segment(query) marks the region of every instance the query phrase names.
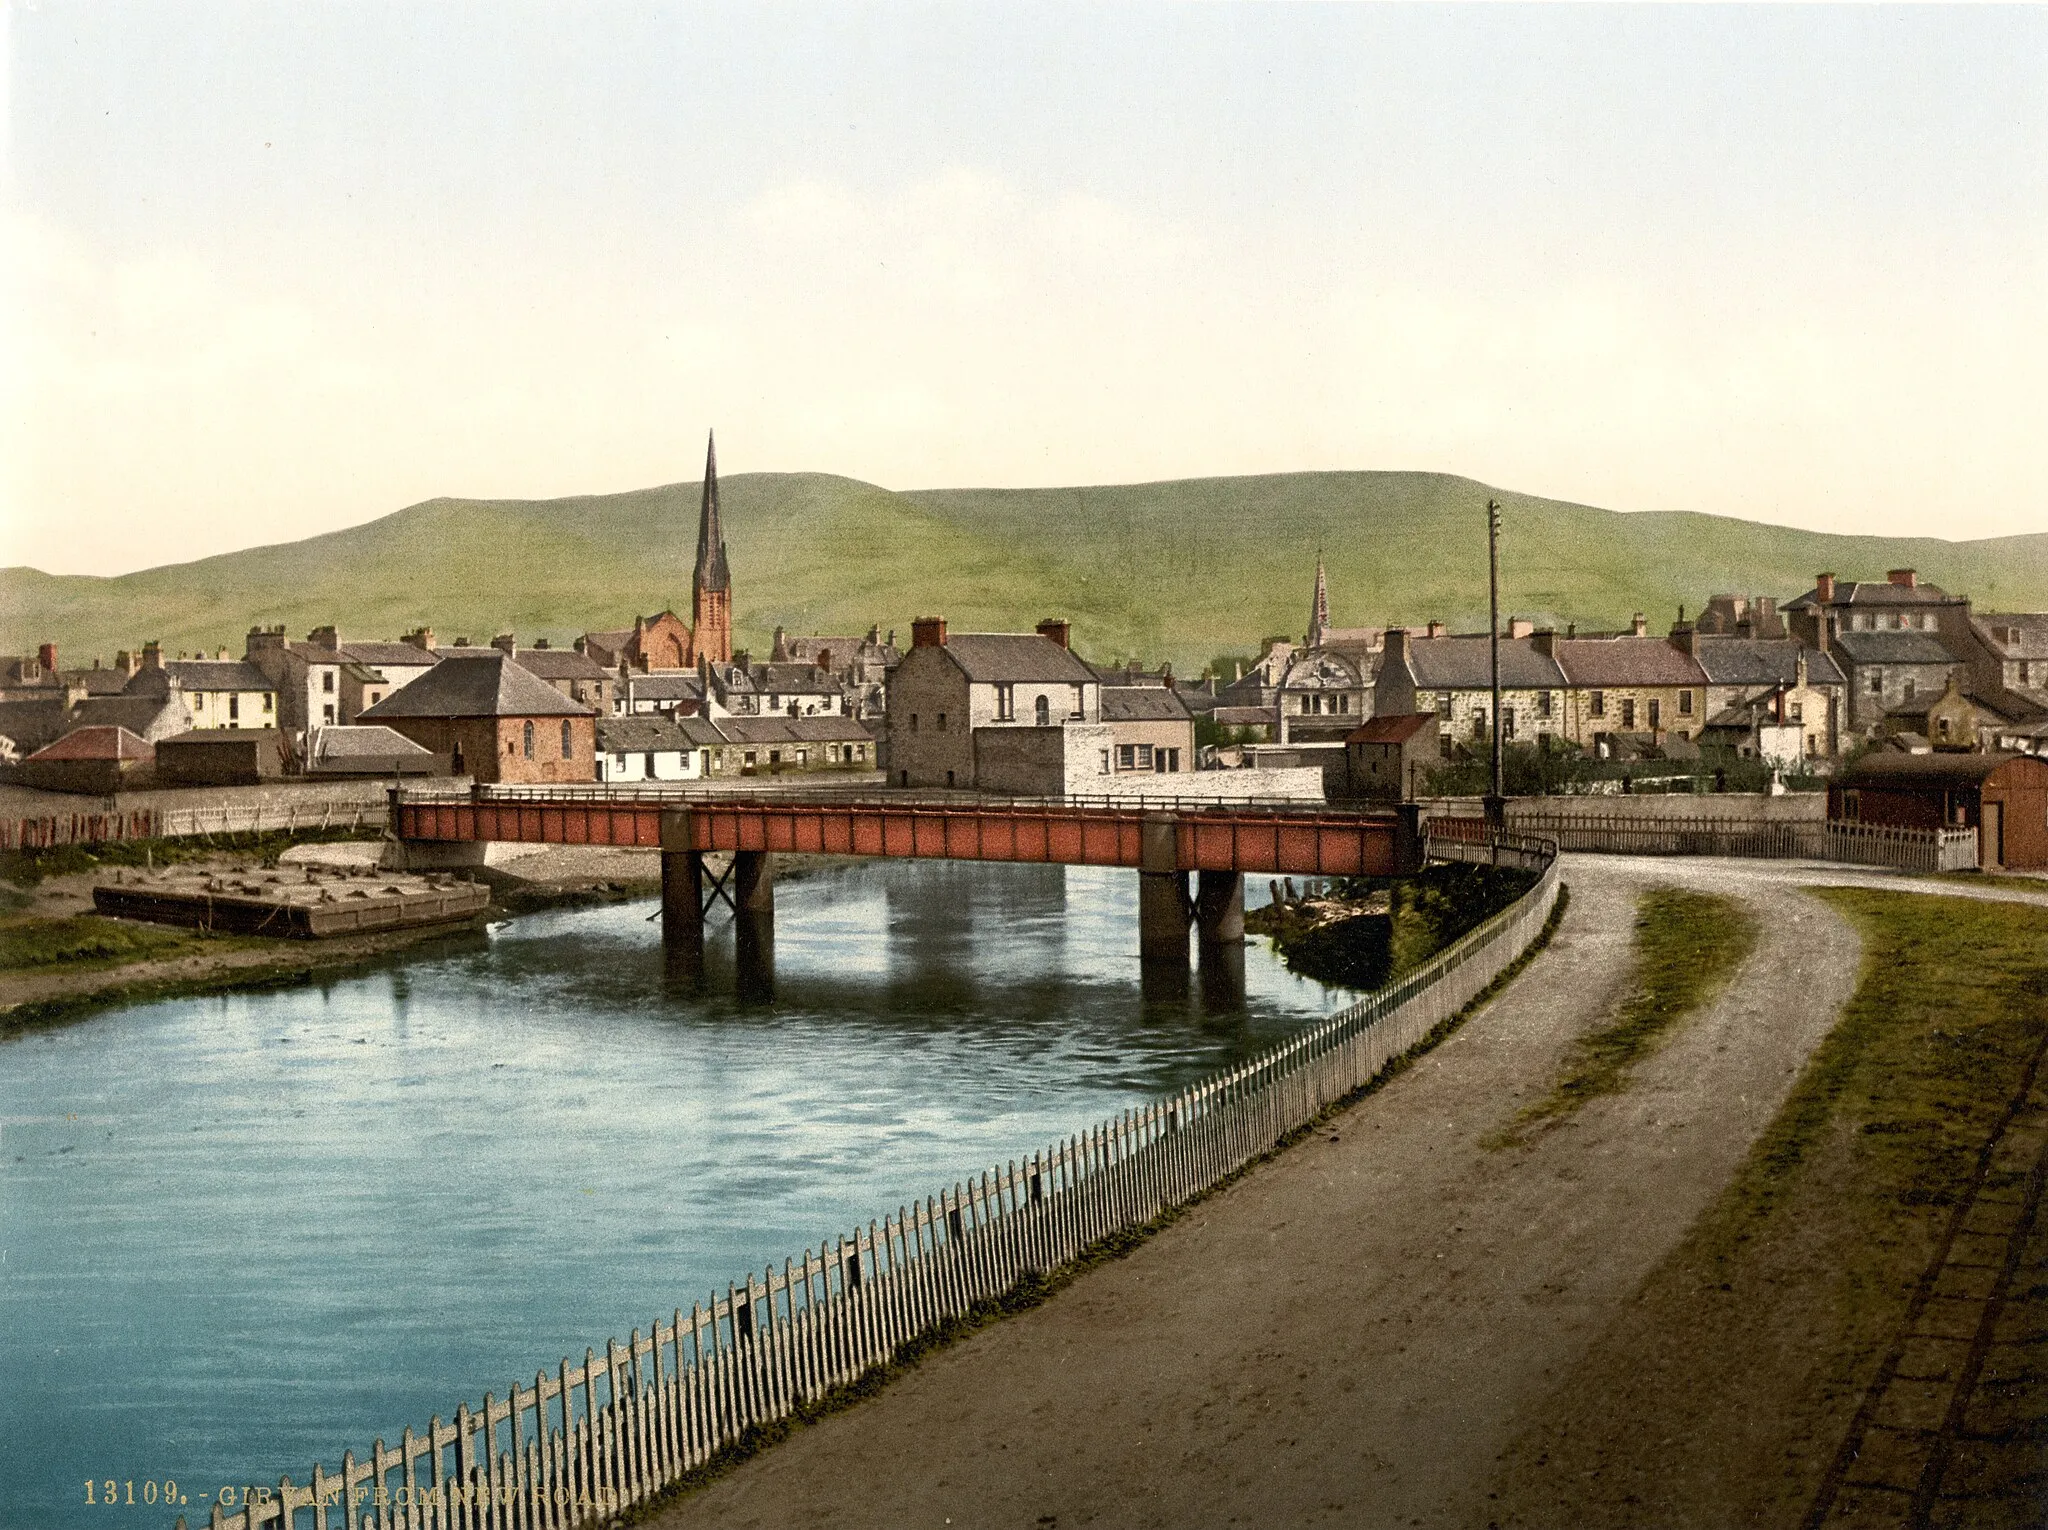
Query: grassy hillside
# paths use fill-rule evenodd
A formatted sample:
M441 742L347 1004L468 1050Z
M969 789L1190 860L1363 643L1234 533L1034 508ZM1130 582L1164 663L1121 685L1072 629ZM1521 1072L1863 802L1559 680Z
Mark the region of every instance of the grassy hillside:
M1971 542L1831 536L1700 515L1625 514L1505 492L1444 474L1316 473L1073 489L894 492L830 475L743 474L721 481L741 641L762 652L776 623L798 632L907 628L913 614L944 613L958 629L1013 629L1063 613L1090 656L1166 658L1185 669L1272 632L1299 635L1305 626L1314 555L1323 548L1338 625L1428 620L1483 627L1485 602L1484 500L1493 492L1504 502L1503 603L1513 613L1589 627L1620 625L1640 609L1659 627L1718 590L1797 595L1820 568L1869 579L1903 564L1989 608L2048 609L2048 534ZM330 621L358 637L388 637L424 622L448 639L507 631L559 641L669 606L687 614L699 486L681 484L627 493L536 502L436 499L339 533L106 579L0 570L0 653L54 640L68 663L157 637L171 650L240 646L249 626L281 622L295 635Z

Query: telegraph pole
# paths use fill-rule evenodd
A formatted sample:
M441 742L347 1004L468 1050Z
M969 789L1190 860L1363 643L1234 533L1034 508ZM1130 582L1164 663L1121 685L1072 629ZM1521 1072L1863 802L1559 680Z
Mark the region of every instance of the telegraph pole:
M1498 540L1501 523L1501 507L1498 500L1490 498L1487 504L1489 549L1491 707L1491 790L1485 802L1485 815L1489 826L1496 830L1504 827L1505 809L1501 715L1499 581L1498 576Z

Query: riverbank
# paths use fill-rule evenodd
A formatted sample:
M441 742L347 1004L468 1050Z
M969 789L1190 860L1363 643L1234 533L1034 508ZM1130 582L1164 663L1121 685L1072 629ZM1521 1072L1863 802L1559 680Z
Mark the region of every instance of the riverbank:
M256 988L289 986L335 976L373 959L475 931L494 918L645 898L660 891L659 852L596 846L552 846L477 875L492 887L492 905L474 920L324 940L228 935L108 918L93 912L92 889L109 865L140 865L151 854L227 874L276 865L281 857L332 864L374 864L384 842L362 836L265 834L238 848L209 848L194 841L148 847L103 847L98 856L76 848L10 858L9 879L0 883L0 1033L75 1019L111 1006ZM798 881L844 863L839 856L778 856L778 877Z

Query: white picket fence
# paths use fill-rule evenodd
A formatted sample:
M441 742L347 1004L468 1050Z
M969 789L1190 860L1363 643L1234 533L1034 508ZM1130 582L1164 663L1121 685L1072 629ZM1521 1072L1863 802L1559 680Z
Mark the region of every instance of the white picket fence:
M669 1316L547 1372L399 1438L341 1458L338 1472L316 1465L307 1483L248 1487L211 1507L213 1530L455 1530L561 1530L602 1520L646 1500L767 1423L786 1418L987 1303L1214 1187L1383 1071L1489 986L1537 939L1560 892L1554 857L1523 898L1402 979L1247 1063L937 1194Z

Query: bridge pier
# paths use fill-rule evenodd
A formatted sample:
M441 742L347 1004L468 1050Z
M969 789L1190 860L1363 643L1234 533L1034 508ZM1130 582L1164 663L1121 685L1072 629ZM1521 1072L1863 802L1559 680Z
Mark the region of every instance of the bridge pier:
M1198 872L1193 912L1197 933L1197 961L1204 1005L1212 1009L1241 1008L1245 999L1245 930L1242 873L1206 870Z

